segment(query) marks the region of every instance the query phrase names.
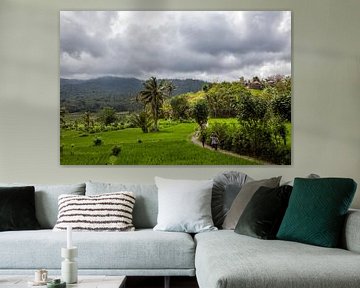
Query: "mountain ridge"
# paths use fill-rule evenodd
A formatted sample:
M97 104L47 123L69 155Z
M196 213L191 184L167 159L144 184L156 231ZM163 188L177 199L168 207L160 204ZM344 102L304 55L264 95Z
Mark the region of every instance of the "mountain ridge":
M135 102L135 97L143 88L143 83L146 81L131 77L127 78L125 77L105 76L91 79L74 79L60 78L60 96L61 106L70 112L80 112L89 111L94 112L98 111L104 107L109 106L114 108L118 111L135 111L140 108L140 104ZM175 89L173 92L173 96L190 92L196 92L202 89L203 85L208 83L204 81L195 79L158 79L171 81L175 85Z

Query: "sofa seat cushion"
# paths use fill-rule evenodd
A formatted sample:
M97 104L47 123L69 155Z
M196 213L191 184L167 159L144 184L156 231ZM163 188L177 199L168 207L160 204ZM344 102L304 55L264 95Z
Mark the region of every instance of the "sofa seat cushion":
M200 288L236 288L241 287L261 288L265 287L284 288L300 288L309 287L316 288L320 287L335 288L357 287L360 282L360 254L341 249L319 247L300 243L277 240L263 240L243 235L240 235L228 230L222 230L195 235L195 241L197 246L195 264L197 278Z
M88 269L115 269L119 270L134 269L194 269L194 261L195 245L191 236L185 233L152 231L152 229L146 229L130 232L73 232L73 244L78 247L78 257L77 259L79 270ZM60 269L62 259L60 254L61 252L61 247L66 247L66 232L60 232L49 230L32 230L30 231L2 232L0 239L0 269L31 269L35 270L40 268L53 269Z

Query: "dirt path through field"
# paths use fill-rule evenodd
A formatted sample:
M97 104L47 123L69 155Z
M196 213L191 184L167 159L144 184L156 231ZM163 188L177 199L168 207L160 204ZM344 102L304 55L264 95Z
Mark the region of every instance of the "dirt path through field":
M273 165L273 164L247 156L240 155L229 151L220 149L218 148L216 151L223 154L226 154L235 157L247 160L254 161L258 162L259 165ZM204 147L202 145L201 141L198 140L195 135L192 135L191 139L192 143L199 146L204 148L204 149L208 149L214 151L215 151L210 145L205 144Z

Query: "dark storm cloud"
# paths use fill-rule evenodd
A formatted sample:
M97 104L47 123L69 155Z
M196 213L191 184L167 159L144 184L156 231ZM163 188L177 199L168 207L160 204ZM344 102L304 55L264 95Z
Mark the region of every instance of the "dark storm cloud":
M106 42L107 34L109 31L109 26L114 18L117 14L113 12L86 12L78 11L76 12L61 12L60 44L62 52L66 52L73 57L77 58L81 57L82 52L88 53L94 57L103 57L107 51Z
M128 77L148 78L152 75L163 78L199 78L207 80L235 80L241 76L250 77L255 75L264 76L275 74L290 74L291 68L291 41L290 12L200 12L190 11L188 12L61 12L61 31L60 35L61 47L61 76L72 78L90 78L107 75L114 75Z
M71 24L72 28L67 29L66 24L65 24L63 29L68 32L62 34L60 38L61 46L61 51L68 53L72 57L79 59L81 58L81 53L83 52L88 53L94 57L100 57L105 55L103 54L107 52L103 42L99 42L94 36L88 36L80 25L76 24Z
M181 28L183 35L188 35L187 39L189 47L193 47L196 51L218 55L226 53L240 55L256 52L279 52L286 44L288 35L279 35L276 30L281 20L280 13L276 12L258 13L245 14L243 27L232 27L232 23L228 21L226 15L222 14L218 15L214 15L202 26L197 26L195 20L191 23L187 23Z

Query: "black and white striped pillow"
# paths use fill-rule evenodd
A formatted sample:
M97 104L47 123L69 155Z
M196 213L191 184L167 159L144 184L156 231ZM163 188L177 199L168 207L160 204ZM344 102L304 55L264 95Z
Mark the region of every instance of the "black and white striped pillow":
M68 225L72 226L73 231L133 231L134 227L132 221L132 213L135 202L135 197L133 193L125 191L123 192L107 193L99 195L88 196L68 195L64 194L59 196L58 201L58 218L54 230L57 231L66 230Z

